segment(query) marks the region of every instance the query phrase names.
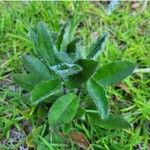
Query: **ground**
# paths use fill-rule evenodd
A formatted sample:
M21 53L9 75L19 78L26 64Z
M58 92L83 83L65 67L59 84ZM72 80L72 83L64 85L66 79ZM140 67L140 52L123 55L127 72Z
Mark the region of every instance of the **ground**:
M147 2L146 7L143 8L144 2L139 3L139 5L133 7L133 3L129 2L120 2L114 11L110 14L107 13L107 2L94 2L92 1L79 3L80 7L75 7L74 2L25 2L0 2L0 121L0 150L11 149L17 149L18 145L23 145L26 137L24 130L25 125L24 120L30 120L32 123L32 128L34 128L34 118L29 115L24 115L24 112L28 110L28 107L19 98L21 94L21 89L14 84L12 78L13 73L24 72L21 63L21 55L27 53L33 53L33 46L28 37L28 30L30 26L35 26L40 21L46 22L52 31L58 31L61 25L65 23L68 19L72 17L74 11L77 9L79 14L83 15L83 20L77 31L83 41L84 45L89 46L91 42L95 40L95 38L104 32L108 32L109 36L106 43L103 54L99 60L99 63L103 65L107 62L111 62L115 60L127 60L137 64L137 68L150 68L150 2ZM123 115L132 125L132 128L127 130L108 130L91 128L90 125L85 126L83 123L76 124L76 129L84 134L91 144L91 149L96 150L121 150L148 150L150 146L150 87L150 73L145 73L139 72L133 74L122 82L108 89L108 97L111 104L111 108L115 113ZM6 146L10 146L11 148L3 147Z

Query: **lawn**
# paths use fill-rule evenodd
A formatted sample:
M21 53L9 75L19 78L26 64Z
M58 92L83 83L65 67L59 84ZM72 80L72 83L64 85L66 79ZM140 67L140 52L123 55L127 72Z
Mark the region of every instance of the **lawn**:
M108 2L95 2L91 1L75 3L76 2L0 2L0 150L21 150L21 147L26 150L31 149L36 149L35 147L37 139L40 135L40 141L43 141L42 132L39 136L37 129L38 125L35 118L34 109L26 105L26 100L21 96L24 91L15 84L12 79L12 74L24 72L21 59L23 54L34 54L34 47L28 36L28 31L30 27L35 26L41 21L47 23L50 30L57 32L60 29L61 25L66 23L73 16L74 12L83 16L83 18L77 30L77 34L82 40L83 44L87 47L99 36L104 32L108 32L108 37L102 54L98 62L103 65L116 60L126 60L137 64L137 71L121 82L107 89L110 106L112 112L121 115L132 124L132 129L117 129L109 130L98 127L94 127L90 123L83 120L75 122L73 126L74 130L80 132L80 136L85 139L86 138L85 144L90 143L90 149L95 150L146 150L150 149L150 72L142 72L140 68L150 68L150 4L148 1L143 11L144 2L139 2L140 5L136 7L130 2L120 2L114 11L110 14L108 14ZM81 149L80 143L84 145L80 140L70 139L69 144L46 143L49 148L37 148L40 150L45 150L49 149L60 150L66 149L71 150L76 150ZM79 144L74 144L75 142Z

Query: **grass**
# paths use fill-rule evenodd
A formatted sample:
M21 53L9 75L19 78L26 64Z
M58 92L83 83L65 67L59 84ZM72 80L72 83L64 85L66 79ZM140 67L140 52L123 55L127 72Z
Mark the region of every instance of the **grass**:
M1 142L4 139L9 140L11 137L11 129L15 127L18 130L22 132L23 128L21 123L23 119L31 120L33 128L35 124L32 112L32 108L29 112L29 109L20 98L21 93L21 89L17 88L12 81L12 74L16 72L21 72L24 70L21 66L21 55L25 53L33 53L33 46L28 37L28 30L30 26L34 26L40 21L46 22L51 30L58 31L59 27L68 20L76 9L78 13L83 15L83 20L78 30L82 39L84 44L88 47L95 38L96 35L100 35L104 31L109 33L109 38L107 41L105 49L99 61L102 64L116 60L127 60L136 63L139 68L143 68L150 67L150 37L149 35L150 31L149 27L150 23L149 21L150 15L149 8L150 10L150 3L148 2L147 7L143 13L140 8L132 10L130 2L121 2L115 11L110 15L107 14L103 3L97 2L80 2L79 7L74 7L74 2L0 2L0 121L0 140ZM108 97L111 104L111 110L115 113L122 114L132 125L132 129L126 130L106 130L96 127L92 127L91 125L84 122L79 123L75 123L75 130L82 132L87 138L91 144L90 148L94 150L121 150L119 149L128 150L148 150L150 146L150 100L150 73L138 73L132 75L122 82L123 87L114 86L108 90ZM13 148L4 147L4 145L0 142L0 149L4 150L7 149L17 149L17 145L14 144ZM72 149L80 149L72 144ZM58 148L54 147L59 145L49 145L54 149ZM58 149L65 149L60 145ZM24 142L25 138L20 142Z

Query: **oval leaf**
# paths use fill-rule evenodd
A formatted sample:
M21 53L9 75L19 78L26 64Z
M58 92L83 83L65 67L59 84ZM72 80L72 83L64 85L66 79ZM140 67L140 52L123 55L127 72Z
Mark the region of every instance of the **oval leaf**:
M106 96L106 94L103 88L99 83L92 79L88 81L87 85L87 89L90 96L95 104L97 108L98 112L102 119L106 119L108 116L108 111L109 107L108 106L108 102Z
M102 85L105 86L103 87L109 86L122 80L132 73L133 72L135 68L135 64L129 62L123 61L117 61L119 62L115 62L107 64L98 69L93 77L96 80Z
M108 118L104 120L100 119L99 115L97 114L92 113L90 114L89 115L89 120L91 124L94 124L106 129L117 129L130 128L131 126L124 118L118 115L114 115L110 114Z
M61 87L60 82L58 79L54 79L52 80L44 81L37 85L36 86L33 90L31 94L31 104L35 105L36 104L37 104L42 101L50 97L51 96L58 94L60 91L60 85Z
M69 123L75 116L79 105L79 101L78 97L74 94L73 93L69 93L69 94L59 97L54 103L51 108L48 115L49 123L50 126L53 127L60 125Z
M23 58L23 62L24 64L26 69L32 74L38 75L39 76L43 79L49 79L51 78L51 74L49 70L46 65L39 60L39 59L29 55L25 55Z
M21 87L26 90L30 91L33 90L33 89L37 83L38 84L40 81L41 83L41 78L38 76L31 74L15 74L14 76L13 74L13 79L15 83L16 83Z

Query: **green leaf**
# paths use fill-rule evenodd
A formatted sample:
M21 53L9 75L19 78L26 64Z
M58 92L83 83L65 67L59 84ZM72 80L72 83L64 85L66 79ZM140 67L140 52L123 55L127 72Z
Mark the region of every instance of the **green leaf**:
M37 45L37 32L35 28L30 28L29 31L29 37L31 41L32 39L32 41L36 47Z
M67 49L67 53L75 53L76 51L76 44L79 40L79 38L75 38L75 39L70 42L69 44L68 42Z
M89 94L96 106L98 111L98 113L101 117L102 119L106 119L108 116L109 112L109 108L107 99L105 91L101 85L97 82L94 80L92 79L88 81L87 85L87 89Z
M40 52L38 48L38 39L37 32L37 28L30 28L29 31L29 39L33 42L35 49L34 53L36 54L40 54L40 57L43 57Z
M56 95L59 93L60 93L60 86L61 88L60 81L57 79L52 79L54 80L50 80L44 81L42 82L37 85L36 85L31 94L31 104L34 105L35 105L41 102L42 101L43 101L51 96Z
M49 70L46 65L39 60L39 59L29 55L25 55L23 58L23 62L25 66L25 68L32 74L36 74L34 75L39 76L43 79L50 79L52 75L51 74Z
M52 39L53 43L55 43L56 42L58 37L58 33L56 32L49 32L50 36Z
M69 81L68 85L72 87L78 87L83 83L87 81L95 72L97 68L98 64L99 63L95 61L90 59L81 59L79 60L75 63L82 67L82 70L76 74L72 75L70 75L68 79L69 79Z
M48 63L49 65L53 65L56 64L55 56L54 51L56 51L56 48L53 42L53 40L49 31L47 27L44 23L39 23L37 32L38 44L37 46L38 50L42 56Z
M65 29L67 25L65 24L60 30L59 34L58 35L57 42L56 40L57 49L60 50L61 42L62 44L63 37L65 30Z
M105 86L103 87L109 86L115 83L119 82L125 78L133 72L135 68L135 64L125 61L117 61L119 62L114 62L107 64L103 66L98 69L93 77L98 82L103 86Z
M81 20L81 16L77 16L73 18L72 19L65 27L65 30L63 35L63 39L61 43L60 50L65 51L67 50L67 46L74 38L75 32Z
M69 26L69 41L72 41L74 37L76 30L81 21L83 17L84 16L82 16L78 14L77 16L77 14L75 15L74 16L71 20Z
M70 41L69 36L69 32L70 24L66 24L64 32L62 42L61 40L60 50L62 51L66 51L67 46Z
M110 114L107 119L104 120L100 119L99 115L95 113L89 113L89 120L90 124L94 124L106 129L120 129L127 128L131 128L131 125L122 117L118 115L116 115Z
M73 63L73 61L71 57L66 53L61 51L56 51L55 54L56 56L61 62L66 63Z
M58 98L54 103L50 109L48 116L49 124L51 127L55 127L60 125L69 123L75 116L79 105L79 101L78 97L74 94L72 93L68 93L70 94L67 94Z
M86 52L85 48L81 45L82 44L78 42L76 45L77 46L76 53L76 60L82 59L86 59Z
M41 78L39 76L31 74L14 74L13 77L14 82L18 84L18 85L24 89L29 91L33 90L33 89L37 83L38 84L40 81L41 83Z
M102 37L99 37L95 43L93 43L90 49L90 51L87 57L88 58L94 58L95 59L99 56L105 42L107 35L106 33L103 33Z
M61 76L59 77L65 78L70 75L76 74L82 70L82 67L78 66L80 65L72 64L63 63L58 65L52 66L51 65L50 70L54 71L55 74Z

